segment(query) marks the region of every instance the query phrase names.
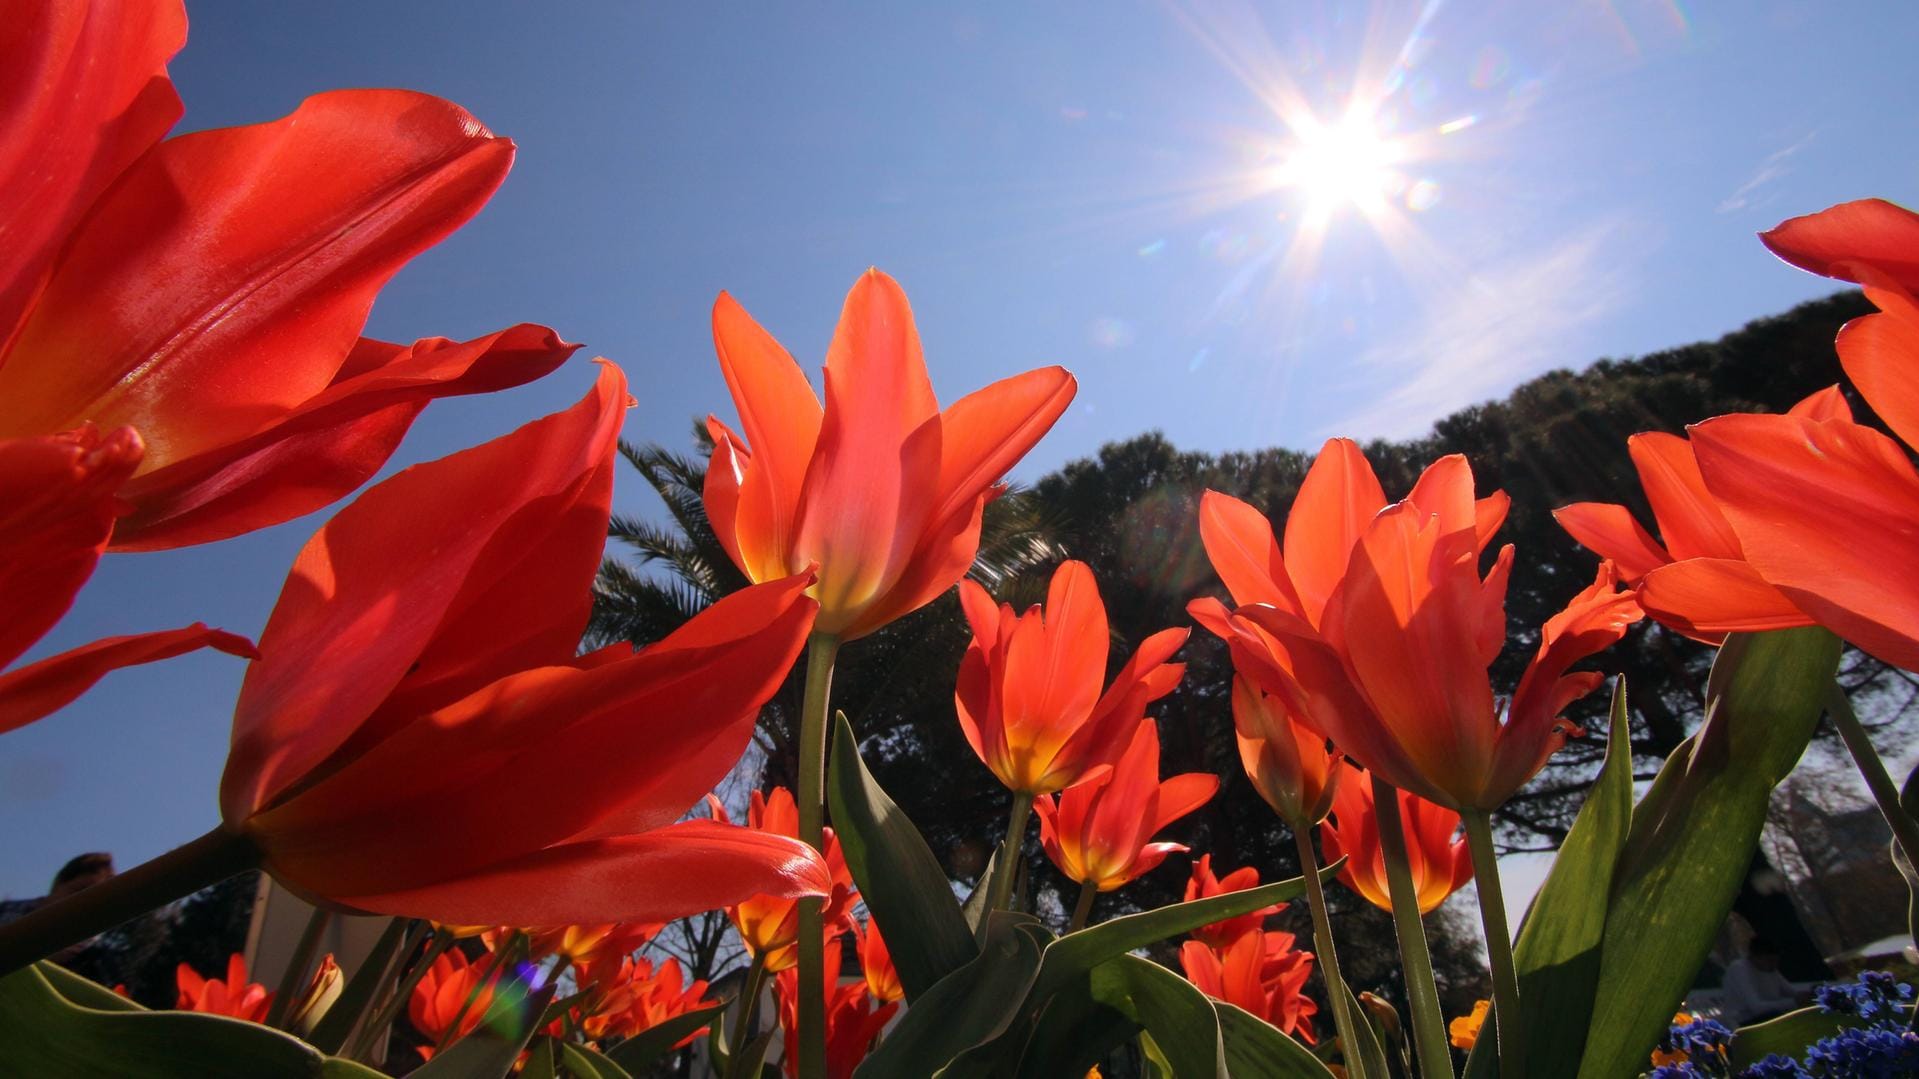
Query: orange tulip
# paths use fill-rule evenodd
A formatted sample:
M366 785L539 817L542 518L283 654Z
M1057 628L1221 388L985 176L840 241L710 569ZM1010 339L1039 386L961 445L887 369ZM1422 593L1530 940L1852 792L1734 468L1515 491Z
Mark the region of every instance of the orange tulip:
M1210 854L1201 854L1193 862L1191 876L1185 888L1184 899L1188 902L1256 887L1260 884L1258 871L1249 866L1235 870L1224 877L1215 877L1210 862ZM1199 927L1190 934L1198 941L1215 950L1222 950L1246 933L1260 930L1267 917L1286 909L1286 904L1278 903L1229 919Z
M204 978L187 963L180 963L176 971L178 994L176 1009L227 1016L252 1022L262 1022L271 1006L273 994L262 985L248 981L246 963L238 952L229 957L226 979Z
M1630 592L1617 592L1611 564L1603 564L1594 583L1542 627L1540 648L1503 710L1488 683L1487 669L1506 642L1504 599L1513 548L1505 546L1482 579L1479 559L1507 509L1503 493L1474 501L1471 469L1462 455L1444 456L1426 469L1407 498L1388 507L1356 444L1330 440L1306 476L1287 523L1285 556L1262 513L1215 491L1202 500L1201 532L1209 557L1238 605L1236 611L1209 597L1189 604L1188 613L1231 644L1236 669L1279 698L1286 712L1395 785L1451 807L1495 808L1532 777L1575 729L1560 712L1603 681L1598 672L1565 673L1572 664L1612 644L1642 615Z
M825 949L822 971L825 1006L825 1055L826 1079L849 1079L899 1007L897 1003L877 1004L869 998L864 983L839 984L842 950L831 947ZM785 1048L782 1070L791 1079L799 1074L798 1029L798 1003L799 971L796 966L780 972L774 982Z
M496 953L487 953L471 961L461 950L453 949L438 955L411 992L408 1003L408 1018L416 1030L434 1043L457 1041L477 1028L489 1008L502 971ZM422 1057L430 1059L434 1052L432 1044L417 1046ZM452 1029L457 1017L458 1030Z
M1624 584L1642 584L1638 599L1648 615L1679 632L1712 644L1722 643L1727 630L1753 631L1810 625L1813 621L1748 563L1742 545L1703 478L1693 444L1688 439L1658 431L1632 435L1627 444L1665 545L1655 541L1623 505L1580 502L1554 510L1555 519L1578 541L1615 565ZM1814 393L1794 406L1788 415L1816 418L1850 417L1842 395L1834 387Z
M984 504L998 493L997 482L1050 428L1075 395L1075 379L1059 366L1040 369L994 383L941 411L932 391L907 299L894 279L870 269L851 289L826 356L824 409L793 358L726 293L714 307L713 328L720 364L742 421L740 434L709 416L715 449L704 488L705 507L720 541L747 578L762 583L818 566L819 632L851 641L929 603L961 578L976 556Z
M1328 749L1326 738L1290 717L1283 703L1243 676L1235 674L1232 686L1232 706L1237 742L1243 767L1258 792L1291 828L1302 831L1321 821L1330 808L1342 755L1337 749Z
M576 656L608 519L615 445L626 400L624 377L609 363L582 402L494 441L402 472L368 491L326 523L297 559L240 693L221 796L225 831L256 849L266 869L294 891L337 908L419 917L462 925L560 925L615 921L658 922L733 903L756 894L815 895L830 887L822 861L798 841L703 820L674 823L735 764L751 738L758 707L778 689L807 635L814 607L805 575L748 588L713 605L674 633L636 653L624 644Z
M164 69L186 38L185 15L178 3L54 0L19 11L0 51L10 88L0 104L0 408L0 440L84 430L136 430L147 451L120 492L131 510L114 528L115 549L157 549L228 537L305 514L339 498L377 472L428 400L513 386L548 373L575 349L543 327L521 325L461 345L432 338L405 347L358 337L377 292L396 271L476 213L507 174L514 148L451 103L403 90L350 90L314 95L284 120L164 138L182 110Z
M905 992L877 923L870 919L862 923L855 923L854 928L862 971L869 993L876 1003L884 1004L903 1000Z
M955 697L960 724L969 744L1004 785L1017 792L1042 795L1070 787L1117 759L1150 703L1177 688L1185 665L1168 662L1190 632L1183 628L1163 630L1148 637L1102 695L1110 636L1104 607L1090 568L1078 561L1065 561L1054 571L1044 609L1037 605L1017 616L1009 604L995 605L985 589L968 579L960 583L960 600L974 636L960 666Z
M1382 910L1392 911L1372 784L1364 770L1348 764L1349 773L1339 782L1330 819L1321 826L1322 845L1329 863L1344 855L1348 860L1339 875L1340 881ZM1473 878L1473 870L1466 838L1454 838L1461 821L1460 814L1400 789L1398 797L1411 875L1420 914L1429 913Z
M1856 319L1842 328L1835 345L1845 371L1868 405L1904 444L1855 422L1843 405L1817 414L1723 416L1695 426L1691 432L1702 475L1753 568L1806 615L1881 660L1908 669L1919 669L1919 590L1905 570L1919 554L1919 479L1907 449L1919 445L1919 269L1913 254L1919 216L1881 200L1864 200L1785 222L1762 239L1785 260L1812 272L1860 283L1879 312ZM1707 595L1674 596L1669 605L1709 624L1717 612Z
M729 908L729 915L748 953L763 960L769 972L778 972L793 966L798 960L798 898L792 895L769 894L754 896ZM829 828L824 831L824 858L832 886L821 915L831 943L846 926L848 906L856 891L835 833ZM751 793L748 827L768 835L797 838L799 829L797 807L791 791L784 787L775 787L769 794L756 790ZM726 820L725 812L716 800L710 800L717 820Z
M1183 943L1179 959L1189 981L1207 995L1231 1004L1310 1044L1315 1041L1312 1018L1318 1005L1302 992L1313 966L1313 954L1295 949L1293 933L1256 931L1243 934L1219 952L1196 940Z
M1051 860L1067 878L1111 892L1158 866L1168 854L1188 850L1183 844L1151 841L1152 835L1173 821L1197 809L1217 793L1219 777L1191 772L1160 781L1157 727L1153 720L1141 720L1121 758L1109 772L1052 796L1038 796L1033 807L1039 817L1043 847Z
M709 983L699 979L687 985L678 959L667 957L657 969L645 959L622 958L617 975L607 980L596 999L574 1009L575 1024L590 1038L632 1037L677 1016L718 1003L705 998ZM673 1047L684 1047L705 1033L705 1027L690 1032Z

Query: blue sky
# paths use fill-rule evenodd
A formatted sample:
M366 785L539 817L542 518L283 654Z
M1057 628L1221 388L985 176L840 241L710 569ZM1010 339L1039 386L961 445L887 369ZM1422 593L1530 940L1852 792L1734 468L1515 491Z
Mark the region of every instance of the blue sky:
M323 88L405 85L455 99L521 147L513 174L482 216L402 273L380 298L369 332L391 338L476 335L520 320L542 321L588 346L576 362L533 388L430 407L394 466L480 442L575 399L591 381L588 354L620 360L635 385L629 436L682 444L693 415L730 411L706 329L713 295L728 288L807 365L821 357L844 291L868 264L897 275L913 299L936 386L946 400L1022 368L1063 362L1081 378L1080 400L1016 474L1025 478L1154 426L1186 448L1312 447L1331 434L1404 436L1542 370L1707 338L1830 289L1766 256L1751 234L1787 216L1864 195L1919 197L1919 103L1909 72L1919 13L1911 4L1702 4L1649 0L1553 4L1171 6L1145 3L813 6L470 2L271 4L190 3L190 42L171 68L188 108L179 130L267 120ZM108 848L125 868L215 824L215 792L240 662L195 656L118 674L60 715L6 737L0 753L0 895L36 894L69 854ZM314 518L206 549L110 558L35 656L103 636L205 620L255 634ZM1388 159L1365 175L1366 205L1319 201L1284 181L1304 112L1334 122L1357 93Z

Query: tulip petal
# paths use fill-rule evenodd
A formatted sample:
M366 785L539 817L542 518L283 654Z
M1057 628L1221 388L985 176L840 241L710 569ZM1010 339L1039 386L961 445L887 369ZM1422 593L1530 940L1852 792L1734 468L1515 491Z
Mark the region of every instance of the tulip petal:
M1334 438L1325 443L1302 482L1285 527L1284 562L1306 619L1317 626L1328 598L1344 574L1353 549L1368 522L1388 503L1373 471L1359 446L1350 439Z
M1742 556L1737 538L1702 479L1692 446L1685 438L1662 432L1643 432L1629 437L1627 445L1666 547L1674 560L1701 558L1737 559Z
M89 426L56 435L0 440L0 612L0 666L10 663L47 632L66 612L106 546L120 505L115 492L137 467L144 449L138 434L126 427L103 436Z
M1919 446L1919 306L1908 292L1891 288L1867 288L1867 295L1883 312L1852 320L1841 329L1835 345L1844 369L1868 405L1884 420L1889 428L1909 446ZM1835 418L1852 419L1849 411Z
M1902 447L1877 431L1846 421L1817 422L1790 416L1729 415L1693 427L1703 472L1738 531L1750 564L1800 610L1876 658L1906 669L1919 669L1919 583L1908 570L1919 561L1919 478Z
M867 604L885 593L903 573L936 504L942 449L938 413L907 299L895 280L869 269L850 291L829 349L825 371L826 411L802 495L796 555L820 564L821 631L835 634L845 629Z
M840 630L841 642L858 639L926 605L953 586L972 566L977 555L986 503L999 492L995 487L976 495L972 503L926 529L899 576Z
M149 443L149 471L261 430L328 387L352 350L377 290L411 257L442 238L478 210L505 175L514 151L455 105L410 91L358 90L317 94L279 122L195 133L169 140L133 165L80 224L0 367L0 432L60 430L82 420L135 426Z
M1205 773L1185 773L1168 778L1159 784L1157 810L1149 834L1198 809L1212 799L1220 787L1220 777Z
M1816 420L1853 420L1853 412L1840 387L1836 384L1814 392L1793 405L1785 414ZM1841 336L1845 335L1845 327L1841 327Z
M108 673L119 668L158 661L208 646L247 659L259 655L247 639L197 623L180 629L102 639L0 675L0 733L16 729L54 712L81 695Z
M1674 560L1643 527L1625 506L1584 501L1553 510L1553 517L1576 542L1616 565L1623 581L1636 582L1654 569Z
M1812 625L1815 621L1764 579L1754 567L1744 560L1695 558L1660 567L1640 581L1638 593L1644 611L1659 622L1695 639L1711 644L1721 643L1728 632L1755 632Z
M1268 603L1296 612L1302 609L1269 520L1257 508L1229 495L1208 489L1202 494L1200 510L1200 535L1211 564L1237 605Z
M466 342L427 338L406 347L362 338L335 384L261 432L134 478L122 491L135 510L115 527L112 547L117 550L155 550L216 541L288 520L328 505L366 481L386 462L421 410L434 398L493 392L532 381L552 371L578 348L543 326L524 324Z
M1817 213L1790 219L1759 236L1762 242L1779 257L1797 267L1819 275L1861 283L1872 271L1887 276L1910 292L1919 292L1919 215L1887 201L1873 198L1839 204Z
M12 7L0 27L0 251L0 342L5 342L25 311L70 229L121 172L162 138L181 114L181 104L166 75L166 64L186 40L186 16L177 0L134 0L130 2L61 0Z
M335 764L273 808L246 822L281 873L315 894L336 895L407 889L461 876L492 856L661 827L677 819L736 764L750 740L758 709L782 684L810 631L814 605L804 594L811 576L798 576L741 590L711 606L670 636L624 658L587 667L551 666L509 675L446 708L398 726L370 746L358 734L339 751ZM459 767L421 775L422 760L458 760ZM471 822L483 819L489 827L476 833Z
M630 921L663 922L734 904L757 895L796 897L823 895L831 888L826 867L815 852L795 839L696 819L641 833L571 843L512 858L452 880L424 887L371 895L333 897L340 905L357 910L457 924L550 925Z
M488 443L402 471L363 494L328 521L300 553L260 640L263 659L251 667L240 692L222 797L224 818L235 825L339 748L389 695L442 631L447 613L472 587L469 578L476 565L496 566L518 538L547 535L551 523L541 518L582 500L604 508L612 454L627 400L622 372L606 363L593 388L578 404ZM570 646L552 660L570 658Z
M749 461L734 464L740 479L734 518L727 531L741 549L737 559L755 581L783 577L794 570L787 562L798 530L798 510L805 478L819 438L823 416L821 405L805 375L787 351L729 295L722 292L713 309L712 328L721 369L740 416L745 443L753 453Z
M1051 428L1075 396L1078 382L1062 367L1054 366L1028 371L991 384L956 401L941 414L941 465L937 488L941 498L931 518L939 521L971 507L981 493L998 482Z
M1008 726L1018 727L1047 724L1047 732L1029 731L1015 741L1036 741L1045 746L1043 761L1090 715L1101 694L1109 646L1109 630L1105 609L1090 567L1078 561L1066 561L1054 572L1042 617L1021 620L1007 646L1002 677L1002 707Z

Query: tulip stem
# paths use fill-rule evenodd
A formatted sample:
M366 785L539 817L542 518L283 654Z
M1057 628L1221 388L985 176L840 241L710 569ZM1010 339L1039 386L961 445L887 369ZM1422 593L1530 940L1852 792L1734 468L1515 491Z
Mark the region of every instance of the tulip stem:
M1082 884L1076 905L1067 928L1068 933L1076 932L1087 925L1098 891L1096 883L1089 881Z
M824 854L824 789L827 719L832 673L840 641L833 635L815 632L809 639L800 730L798 792L799 838ZM822 899L802 898L798 905L798 1073L801 1079L825 1079L825 1001Z
M740 1013L726 1066L725 1079L745 1079L745 1048L754 1037L757 1024L757 1011L766 976L766 964L761 956L756 955L752 960L745 982L740 1004Z
M1919 866L1919 825L1901 804L1899 792L1864 728L1860 723L1843 688L1835 679L1828 692L1827 711L1910 866Z
M1423 1079L1453 1075L1451 1054L1410 868L1397 789L1374 774L1372 778L1375 807L1408 1000L1413 1020L1415 1048Z
M986 899L976 931L979 940L984 941L991 912L1007 908L1021 853L1026 826L1035 796L1027 792L1014 792L1006 835L995 858L987 885Z
M294 998L304 987L304 977L318 948L320 940L332 918L332 911L316 906L312 912L279 983L265 1020L265 1025L279 1029L285 1029L285 1018L295 1002Z
M1462 815L1470 850L1492 975L1494 1004L1493 1015L1497 1037L1498 1057L1502 1079L1523 1079L1525 1072L1525 1054L1518 982L1489 816L1485 810L1464 809Z
M187 844L61 900L41 906L23 917L0 926L0 977L86 941L133 918L259 865L258 851L246 837L217 828Z
M1354 1002L1339 970L1329 911L1326 906L1323 886L1320 880L1318 860L1313 845L1309 828L1293 827L1302 876L1306 883L1308 901L1314 926L1314 944L1337 1031L1343 1058L1349 1073L1362 1073L1354 1024L1356 1019L1351 1010Z
M423 953L398 981L363 1028L365 1034L355 1042L365 1042L378 1037L378 1032L391 1025L397 1018L400 1009L406 1006L414 989L433 965L455 942L453 935L444 928L436 928Z

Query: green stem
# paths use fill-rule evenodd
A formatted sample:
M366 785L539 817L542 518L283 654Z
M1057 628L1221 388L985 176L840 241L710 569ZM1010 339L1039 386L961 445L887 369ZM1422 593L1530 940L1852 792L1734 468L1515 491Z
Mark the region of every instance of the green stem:
M445 928L436 928L425 951L396 984L363 1029L372 1037L395 1021L400 1010L408 1004L413 991L438 958L448 950L456 940Z
M1397 789L1374 774L1372 778L1375 807L1406 988L1413 1021L1415 1048L1423 1079L1453 1076L1451 1055L1429 953L1410 870Z
M823 852L824 796L827 720L832 674L839 643L835 636L815 632L809 640L800 731L798 811L800 839ZM809 897L798 904L798 1073L801 1079L825 1079L825 1003L822 899Z
M1523 1079L1525 1072L1525 1048L1518 984L1489 815L1483 810L1467 809L1462 814L1470 849L1492 975L1494 1003L1493 1017L1497 1034L1498 1057L1502 1079Z
M1356 1018L1352 1013L1353 999L1340 974L1330 919L1319 874L1318 861L1309 830L1293 826L1302 876L1306 883L1308 900L1314 925L1314 945L1318 960L1318 968L1324 980L1338 1035L1343 1057L1349 1072L1358 1072L1360 1068L1355 1022Z
M1855 713L1843 688L1835 681L1828 692L1827 709L1858 769L1910 865L1919 867L1919 825L1902 807L1896 786Z
M332 911L317 906L312 912L278 985L265 1020L267 1026L285 1030L285 1019L295 1002L294 997L304 989L304 978L318 948L320 940L331 920Z
M147 912L257 866L259 854L247 837L217 828L187 844L54 903L47 904L0 927L0 977L87 940Z
M984 940L992 911L1006 909L1020 860L1025 830L1035 796L1026 792L1014 792L1007 830L995 859L987 887L986 899L976 931L980 940Z
M752 961L747 975L741 1000L741 1009L727 1063L724 1079L747 1079L744 1049L755 1035L759 999L763 991L766 975L765 961L756 955Z
M1094 882L1083 882L1076 905L1067 928L1068 933L1076 932L1087 925L1098 890Z

